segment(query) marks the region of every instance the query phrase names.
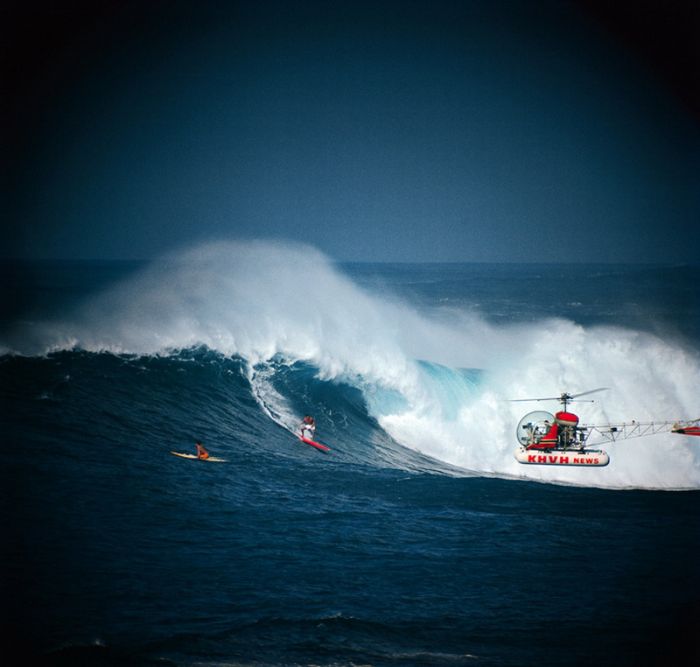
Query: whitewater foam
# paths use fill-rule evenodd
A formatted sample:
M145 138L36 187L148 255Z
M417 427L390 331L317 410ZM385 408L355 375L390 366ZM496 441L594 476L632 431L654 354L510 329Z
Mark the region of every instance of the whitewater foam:
M199 345L246 360L250 368L262 368L274 357L313 364L320 379L351 383L364 393L369 411L397 442L453 465L490 474L609 487L700 488L700 453L679 436L669 434L610 445L611 465L597 471L523 466L514 461L515 429L526 404L508 402L514 398L550 396L604 386L611 390L596 402L583 404L578 411L584 423L660 420L696 417L700 411L697 403L700 362L698 352L648 333L610 326L585 327L563 319L550 319L531 325L494 326L473 313L444 308L422 312L392 295L363 290L315 248L298 244L263 242L211 243L161 259L117 286L93 298L66 320L34 324L4 343L4 349L23 354L41 354L69 348L136 354L162 354ZM270 379L261 373L250 375L254 392L271 417L289 429L298 421L280 394L272 395Z

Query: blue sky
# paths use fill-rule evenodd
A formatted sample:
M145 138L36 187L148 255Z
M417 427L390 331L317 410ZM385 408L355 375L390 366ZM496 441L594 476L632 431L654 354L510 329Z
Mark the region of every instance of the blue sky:
M147 12L137 3L107 4L99 11L77 2L60 11L9 12L18 25L16 42L7 51L13 99L3 168L6 256L35 258L147 258L204 240L252 238L295 239L310 243L341 261L695 261L700 233L700 116L634 44L602 25L582 2L432 2L258 3L151 3Z

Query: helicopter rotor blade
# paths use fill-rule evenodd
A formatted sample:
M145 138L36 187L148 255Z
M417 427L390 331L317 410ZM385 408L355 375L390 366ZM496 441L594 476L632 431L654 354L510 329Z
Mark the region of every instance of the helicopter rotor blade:
M511 402L526 402L535 401L556 400L560 400L560 397L555 397L534 398L518 399L508 399L510 403Z
M574 399L580 396L586 395L597 392L605 390L607 390L610 388L604 387L600 388L596 389L590 390L569 396L569 400Z
M510 402L546 401L555 400L562 402L571 402L578 398L578 397L601 391L609 389L605 387L603 387L571 395L564 391L561 395L554 397L544 397L520 399L509 399ZM589 402L587 401L576 401L579 402Z

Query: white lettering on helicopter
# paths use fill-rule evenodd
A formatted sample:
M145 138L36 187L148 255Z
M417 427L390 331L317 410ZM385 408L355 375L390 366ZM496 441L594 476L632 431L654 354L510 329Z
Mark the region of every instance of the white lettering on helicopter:
M601 460L597 457L593 458L575 457L570 461L570 456L554 455L543 455L529 454L528 457L527 463L562 465L599 465Z

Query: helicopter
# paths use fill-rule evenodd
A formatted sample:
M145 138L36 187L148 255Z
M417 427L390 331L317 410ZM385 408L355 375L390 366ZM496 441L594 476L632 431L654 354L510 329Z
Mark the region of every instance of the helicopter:
M554 414L540 410L528 413L518 423L516 434L519 446L514 455L518 462L524 464L563 466L602 467L609 464L611 457L603 450L588 447L588 440L592 436L600 442L608 442L666 432L695 436L700 436L700 419L641 423L636 421L615 424L595 425L579 425L579 416L567 410L569 402L579 402L579 397L606 390L606 386L574 394L563 392L557 397L510 399L514 402L535 401L559 401L563 408ZM594 402L587 398L582 402Z

